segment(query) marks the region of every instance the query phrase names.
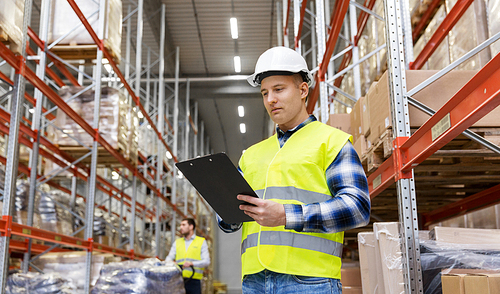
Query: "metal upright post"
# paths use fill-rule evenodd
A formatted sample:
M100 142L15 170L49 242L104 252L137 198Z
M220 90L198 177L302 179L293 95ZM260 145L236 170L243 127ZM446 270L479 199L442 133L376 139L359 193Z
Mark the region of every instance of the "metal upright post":
M3 216L10 216L13 208L13 203L15 200L15 189L18 170L19 154L19 126L23 108L25 88L25 79L20 73L16 73L14 80L13 95L12 99L10 124L9 129L9 136L7 146L7 159L5 171L5 176L4 195L2 213ZM0 288L1 293L5 293L6 283L9 261L9 248L10 236L0 236L0 263L1 267ZM32 0L26 0L24 10L24 15L22 32L23 32L21 47L22 56L21 63L21 67L25 67L26 53L26 44L28 28L31 21Z
M30 180L28 205L27 226L33 226L33 220L35 196L37 187L36 183L38 172L39 142L40 142L41 130L43 94L39 89L35 87L34 97L36 101L32 122L32 128L37 136L34 140L29 164L30 168ZM42 3L40 18L40 40L46 41L48 37L48 30L50 2L45 0ZM39 61L36 67L36 74L42 81L45 75L46 55L45 51L40 48L38 50ZM29 265L31 257L31 251L32 239L30 238L28 242L28 250L24 254L24 261L22 267L23 272L25 273L29 271Z
M150 48L148 48L147 53L147 62L146 81L146 100L145 107L146 113L143 115L149 115L150 107L150 76L151 68L150 70L151 64L151 52Z
M316 68L317 66L317 59L314 53L318 51L313 49L316 47L316 36L315 32L313 28L315 24L315 18L313 14L311 13L310 19L311 25L311 52L312 68ZM310 10L313 11L314 11L314 4L311 0L310 5Z
M278 46L283 46L283 25L281 5L281 2L277 1L276 1L277 27L277 36Z
M405 57L405 61L406 69L410 68L409 67L409 63L414 61L413 42L412 35L412 31L410 11L409 0L401 0L401 8L403 31L404 40L405 44L412 44L408 46L404 46Z
M158 130L162 138L163 137L164 131L164 100L165 91L164 68L164 55L165 33L165 4L161 4L161 27L160 40L159 63L159 93L157 110L158 112ZM156 186L162 194L163 183L162 179L163 171L163 163L164 149L161 140L157 140L157 159ZM164 251L163 249L160 253L161 231L160 217L163 211L163 202L160 197L157 197L156 229L155 233L156 247L156 256L161 258Z
M130 78L130 65L131 59L130 61L131 55L131 37L132 17L127 18L126 26L127 30L126 35L126 42L125 63L125 80L128 82ZM131 5L129 4L128 6L127 15L130 15L131 11ZM128 98L130 97L128 91L126 91L126 95Z
M175 95L174 99L173 120L174 135L173 142L173 158L176 158L178 154L178 137L179 125L178 121L179 113L179 69L180 55L180 51L179 47L176 47L176 52L175 75ZM171 199L173 204L176 205L177 183L177 173L174 169L172 180L172 194ZM173 243L175 239L176 227L176 211L173 211L172 217L171 228L171 239Z
M288 33L287 20L288 1L287 0L283 0L283 27L281 28L283 31L283 46L285 47L289 47ZM286 30L283 28L287 27L287 29Z
M294 2L293 10L294 14L294 37L297 38L299 29L300 17L300 0L293 0ZM295 49L300 55L301 51L301 42L300 37L297 41L297 47L295 47Z
M357 27L357 17L356 6L350 2L349 11L350 25L349 25L351 40L353 44L352 51L352 63L357 65L351 70L353 71L354 91L355 95L355 99L358 100L361 96L360 70L358 63L359 63L359 48L355 42L357 35L358 28Z
M398 164L401 155L399 146L405 138L410 136L410 129L407 97L404 48L404 39L402 29L403 23L400 0L384 0L385 8L385 15L387 50L388 54L387 59L388 63L389 81L391 101L391 109L393 121L394 150L396 175L395 179L397 184L398 200L399 222L401 239L402 265L406 293L419 294L423 293L422 276L420 260L420 254L418 232L418 221L415 188L413 171L406 173L402 173L400 164Z
M142 65L141 67L142 59L142 48L143 26L143 0L138 0L137 22L137 26L136 49L136 54L135 77L135 94L140 102L140 87L141 75Z
M190 126L189 122L190 110L190 102L189 104L190 96L190 81L191 80L187 79L186 88L186 117L184 145L184 156L186 160L189 159L189 130ZM188 211L188 194L187 181L188 180L184 179L184 214L187 215Z
M204 154L204 142L205 144L204 139L204 123L202 120L201 124L200 137L200 156L203 156Z
M199 132L198 119L198 102L195 102L194 107L194 124L196 128L197 133L193 133L193 157L197 157L198 155L197 148Z
M317 57L318 65L321 67L323 57L326 50L325 27L324 4L324 0L316 0L316 21L317 43ZM324 74L319 73L319 76L321 79L316 87L319 87L319 94L320 110L321 122L326 123L329 117L328 112L328 107L327 86L324 79ZM327 60L323 62L328 62Z
M86 220L85 239L90 239L93 237L94 209L96 190L96 186L98 151L99 144L96 137L93 142L91 160L90 172L88 184L89 189L86 201ZM99 130L100 111L101 89L101 81L103 54L102 50L98 46L96 59L95 72L93 77L95 85L94 92L94 109L93 126L97 133ZM99 28L97 32L99 40L102 42L103 38L105 23L107 9L106 8L106 1L100 1L99 25L98 23ZM86 278L84 288L85 293L90 293L90 286L92 266L92 250L88 250L86 256Z
M132 179L132 195L131 216L131 221L129 233L129 244L130 250L134 251L135 245L135 226L136 212L137 192L137 177L135 174Z

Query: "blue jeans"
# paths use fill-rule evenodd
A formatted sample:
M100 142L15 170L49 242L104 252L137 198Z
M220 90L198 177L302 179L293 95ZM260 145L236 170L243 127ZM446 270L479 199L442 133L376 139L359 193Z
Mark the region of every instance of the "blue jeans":
M339 279L323 278L311 277L282 274L266 270L265 270L255 274L245 276L242 283L242 290L243 294L303 294L307 293L322 294L342 294L342 286Z

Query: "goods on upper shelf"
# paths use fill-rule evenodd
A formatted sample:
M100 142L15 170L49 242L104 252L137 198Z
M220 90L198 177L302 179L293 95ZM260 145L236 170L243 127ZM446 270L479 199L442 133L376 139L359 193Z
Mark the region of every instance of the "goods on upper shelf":
M168 293L177 294L185 293L184 287L184 283L181 270L177 265L172 262L163 261L153 258L140 261L127 261L115 263L111 263L103 266L100 273L99 279L92 290L91 294L101 294L113 292L118 293L124 292L134 294L158 294L165 293L165 289L168 289Z
M48 39L50 43L59 40L58 45L51 50L64 59L88 59L95 58L96 54L96 46L94 41L72 8L66 0L57 0L52 1ZM122 0L102 0L106 2L106 11L100 12L100 0L95 1L79 0L75 0L76 3L98 36L100 36L99 23L99 17L104 13L105 19L103 37L104 45L110 52L116 62L120 62L121 50L122 18Z
M47 230L66 235L71 235L73 232L73 216L70 212L70 195L67 194L58 190L52 190L48 192L41 192L38 209L41 220L41 229Z
M138 125L138 118L137 113L133 107L127 103L126 96L120 91L113 88L105 87L101 89L101 101L99 114L100 116L99 133L111 146L122 154L124 158L134 165L137 165L138 139L137 133ZM77 158L76 153L83 155L88 152L87 148L81 146L92 146L94 138L86 132L74 121L65 114L62 110L58 109L56 119L54 123L56 130L52 127L52 131L48 132L53 135L53 143L59 145L63 151L67 151ZM94 90L88 90L77 96L75 95L84 89L80 87L63 87L60 91L60 95L64 100L68 101L68 105L90 125L93 126L94 110ZM105 159L101 157L100 164L107 164L117 163L116 159L112 158ZM100 151L100 156L109 157L107 151ZM46 169L46 174L53 169L47 166ZM71 146L78 146L78 150Z
M35 261L35 265L45 273L49 273L58 274L65 277L68 280L72 282L79 291L84 290L86 263L86 252L82 251L76 251L74 252L68 252L48 253L41 256ZM92 258L91 285L94 285L99 277L99 273L103 265L113 262L121 261L121 257L115 257L111 254L97 253L92 253Z
M23 23L24 7L24 0L2 0L0 3L0 42L5 42L10 44L10 50L17 54L21 54L21 48Z

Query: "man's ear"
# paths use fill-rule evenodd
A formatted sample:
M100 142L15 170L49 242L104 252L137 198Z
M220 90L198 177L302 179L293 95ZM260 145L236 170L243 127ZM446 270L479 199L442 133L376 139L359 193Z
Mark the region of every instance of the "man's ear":
M302 82L304 83L301 83L299 87L301 94L301 99L306 99L309 93L309 87L307 83L306 82Z

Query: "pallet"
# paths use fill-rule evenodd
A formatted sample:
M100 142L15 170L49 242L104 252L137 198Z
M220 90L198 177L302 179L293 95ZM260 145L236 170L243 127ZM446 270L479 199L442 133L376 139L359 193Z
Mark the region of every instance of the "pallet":
M388 129L367 149L366 153L361 155L361 162L365 168L365 172L370 173L374 172L385 160L392 155L392 129Z
M98 158L97 162L99 167L104 167L102 166L111 167L117 167L123 165L114 157L103 147L99 145L98 150ZM90 151L86 147L78 146L59 146L60 150L65 152L69 155L76 159L80 158ZM88 156L80 162L87 165L91 165L91 156ZM133 159L126 160L131 163L135 167L137 167L137 158ZM123 150L119 149L117 151L121 154L123 154Z
M439 207L452 203L500 184L500 154L492 151L464 136L460 135L414 168L414 179L418 213L430 212ZM398 210L396 184L393 184L372 200L372 213L385 221L398 221ZM373 172L377 163L384 158L384 145L382 141L370 148L362 157L367 164L370 157ZM471 130L487 139L500 147L500 128L471 128ZM392 142L392 135L390 139L385 142Z
M71 45L57 45L53 47L53 48L49 50L62 59L67 60L91 60L96 59L97 51L97 44L73 44ZM120 64L120 57L107 46L105 45L106 48L111 55L115 63Z

